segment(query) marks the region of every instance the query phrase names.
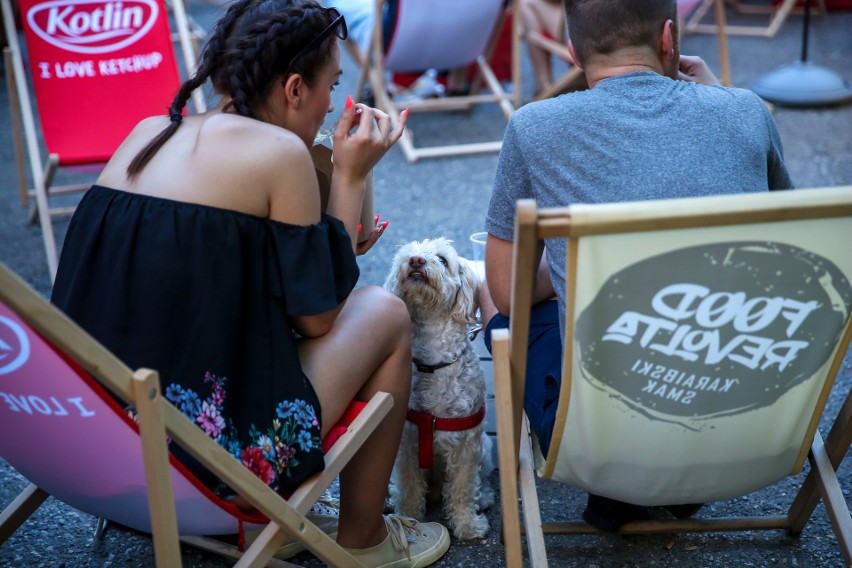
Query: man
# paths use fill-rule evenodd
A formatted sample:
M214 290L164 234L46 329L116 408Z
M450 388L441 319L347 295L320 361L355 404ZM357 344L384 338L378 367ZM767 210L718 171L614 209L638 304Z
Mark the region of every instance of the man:
M536 198L539 207L750 192L794 187L784 165L780 139L773 120L764 103L751 91L722 87L702 59L679 55L676 0L565 0L571 55L585 73L590 89L524 106L513 115L505 134L485 226L489 234L486 251L487 286L483 288L482 320L487 323L485 339L489 350L491 330L508 326L515 202L522 198ZM524 406L545 455L550 445L561 376L561 339L559 325L564 319L566 249L564 240L547 241L535 288ZM647 509L590 495L584 518L599 529L615 532L626 521L648 517ZM676 516L689 516L701 506L680 505L669 508Z

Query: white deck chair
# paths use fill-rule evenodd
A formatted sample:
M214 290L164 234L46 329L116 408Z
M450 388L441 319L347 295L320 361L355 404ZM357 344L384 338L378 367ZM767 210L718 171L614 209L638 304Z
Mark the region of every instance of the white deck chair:
M847 243L852 242L852 187L847 187L537 209L533 200L519 201L515 228L511 330L495 330L493 338L502 506L507 567L521 567L521 535L518 506L519 483L531 567L547 566L543 534L589 534L597 531L583 522L542 523L535 481L536 474L601 496L647 506L728 500L762 489L801 471L807 458L812 469L797 494L772 503L789 509L783 515L737 518L640 521L624 524L622 534L780 529L794 535L801 533L821 497L847 564L852 563L852 520L835 472L852 442L852 392L847 397L824 444L818 428L835 377L852 338L852 262ZM522 411L531 299L537 248L544 239L567 239L568 250L562 381L554 431L547 456L542 455L537 438L528 434Z
M506 121L520 102L520 65L517 36L520 18L512 17L512 93L506 92L487 62L498 38L506 11L503 0L468 0L462 3L452 0L399 0L397 20L388 48L385 52L381 18L375 18L373 33L367 53L362 53L352 40L347 42L347 48L361 67L356 93L362 93L364 85L369 81L378 107L389 114L394 123L398 122L400 113L407 107L411 113L467 110L477 104L499 104ZM470 94L412 101L398 104L389 94L386 72L405 72L454 69L474 64L478 71ZM424 158L499 151L503 140L462 144L448 144L415 148L411 128L407 128L399 143L408 162ZM376 0L376 14L381 14L388 0ZM517 15L516 0L510 0L511 12ZM483 81L488 93L479 93L477 88Z
M73 207L52 207L50 196L86 191L90 184L52 185L58 168L98 172L136 123L147 116L164 113L181 83L166 4L163 0L131 0L120 5L88 3L71 0L20 0L18 4L26 49L22 48L10 0L1 0L4 28L9 44L4 53L16 154L21 204L27 208L30 195L36 201L30 217L40 222L51 280L55 275L59 257L52 222L52 217L73 213ZM186 69L194 69L198 32L192 31L181 0L170 3ZM206 105L198 90L193 97L194 108L200 112ZM28 160L32 186L28 191L25 164ZM30 98L31 88L36 102Z

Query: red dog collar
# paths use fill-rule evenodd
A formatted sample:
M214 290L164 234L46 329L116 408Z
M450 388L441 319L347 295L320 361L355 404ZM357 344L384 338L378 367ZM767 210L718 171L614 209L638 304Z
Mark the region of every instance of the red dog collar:
M431 468L433 464L433 432L438 431L463 431L473 428L481 423L485 416L485 403L477 412L469 416L456 418L440 418L426 412L407 409L406 420L416 425L418 429L418 459L420 468Z

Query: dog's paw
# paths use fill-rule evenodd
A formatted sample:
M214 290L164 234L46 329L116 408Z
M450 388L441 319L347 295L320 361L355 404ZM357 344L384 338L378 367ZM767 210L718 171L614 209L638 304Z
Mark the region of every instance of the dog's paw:
M460 518L450 519L449 524L455 537L461 540L467 540L480 539L485 537L489 530L489 523L487 517L482 514L467 514Z
M399 515L405 516L417 519L421 519L425 517L426 506L424 500L406 500L393 503L394 512Z
M480 488L480 490L477 501L477 505L480 511L487 509L496 503L496 493L487 479L483 479Z

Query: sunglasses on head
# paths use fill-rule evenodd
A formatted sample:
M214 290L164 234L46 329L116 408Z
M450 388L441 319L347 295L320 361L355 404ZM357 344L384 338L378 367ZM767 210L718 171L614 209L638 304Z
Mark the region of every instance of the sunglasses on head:
M326 10L326 13L330 15L332 19L331 23L293 57L288 65L288 69L302 56L318 46L333 32L336 30L336 36L342 40L346 40L348 36L348 29L343 15L335 8L331 7Z

